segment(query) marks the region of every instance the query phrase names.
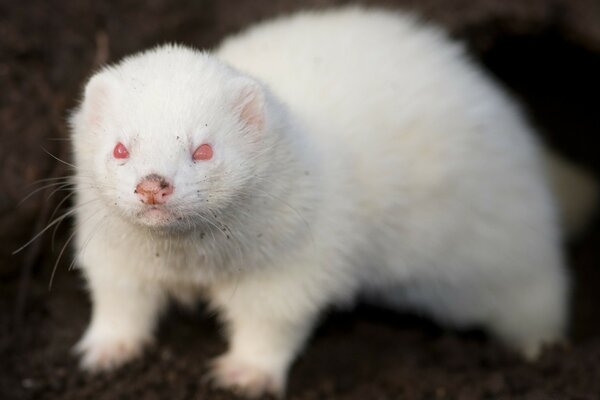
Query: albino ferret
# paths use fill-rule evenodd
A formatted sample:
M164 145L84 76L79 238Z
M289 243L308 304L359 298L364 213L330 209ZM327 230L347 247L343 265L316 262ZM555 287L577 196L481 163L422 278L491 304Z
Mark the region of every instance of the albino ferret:
M161 46L129 57L96 73L86 86L83 101L71 117L76 169L76 237L81 269L89 285L93 303L92 321L78 346L85 369L98 370L116 367L139 355L151 340L160 315L171 298L189 305L202 298L218 312L225 325L230 349L213 363L211 374L217 384L249 396L283 392L289 367L305 343L321 312L331 306L350 303L359 296L393 307L416 310L452 327L480 326L526 357L535 357L543 345L562 339L568 317L569 282L561 248L561 227L577 230L591 209L596 190L593 181L576 168L545 152L518 107L491 78L469 60L462 45L450 41L443 32L400 13L351 7L337 10L301 13L260 24L225 40L219 49L209 53L175 45ZM552 192L564 206L563 225Z

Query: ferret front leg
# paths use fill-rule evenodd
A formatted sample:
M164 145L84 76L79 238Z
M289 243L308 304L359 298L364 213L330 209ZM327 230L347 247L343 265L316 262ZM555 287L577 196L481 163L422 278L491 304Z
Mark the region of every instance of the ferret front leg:
M307 300L308 295L303 297L299 285L294 288L284 284L278 287L276 282L265 280L262 284L253 279L253 282L240 282L219 288L213 297L212 302L220 312L225 323L229 347L227 352L213 361L209 377L217 387L228 389L246 397L258 397L268 394L279 396L284 394L289 367L311 332L318 309L314 301Z
M144 348L152 342L154 329L160 313L165 303L165 294L155 288L145 284L134 277L129 277L122 271L111 278L106 274L87 274L88 282L92 296L92 319L85 333L74 349L81 355L81 367L92 372L115 368L141 355Z

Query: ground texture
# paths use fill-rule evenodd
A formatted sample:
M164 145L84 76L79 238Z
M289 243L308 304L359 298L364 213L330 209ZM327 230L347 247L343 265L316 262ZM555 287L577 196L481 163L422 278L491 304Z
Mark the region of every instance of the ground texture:
M343 3L338 1L308 1L301 5L292 0L267 1L200 0L175 2L166 0L105 2L79 1L22 1L0 0L0 245L0 399L229 399L229 394L212 390L202 379L208 360L225 349L216 323L199 308L194 312L173 311L161 326L156 346L141 360L115 373L94 377L79 373L70 350L85 326L89 313L88 299L77 271L68 271L73 255L67 250L58 263L52 290L47 286L60 251L69 236L70 220L58 229L54 243L49 232L16 255L10 254L47 224L55 208L68 192L44 188L19 206L20 199L43 185L36 180L67 175L70 170L45 152L69 160L65 115L75 103L81 83L100 65L147 46L174 41L209 48L225 35L257 20L302 7L319 7ZM289 399L527 399L531 400L600 399L600 224L594 223L587 233L569 246L569 263L575 281L571 341L567 347L550 349L534 364L524 363L478 332L449 332L416 317L393 314L361 306L356 312L338 312L328 315L290 374ZM595 80L600 69L600 3L594 0L408 0L371 2L391 7L404 6L446 26L454 36L467 42L473 54L517 95L549 144L599 174L598 147L591 144L600 129L600 86ZM64 212L68 199L57 212Z

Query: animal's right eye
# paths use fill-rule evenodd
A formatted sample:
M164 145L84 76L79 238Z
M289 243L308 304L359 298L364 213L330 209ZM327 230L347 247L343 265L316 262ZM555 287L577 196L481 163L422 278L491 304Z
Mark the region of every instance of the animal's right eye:
M126 159L129 157L129 153L126 147L120 142L118 142L113 151L113 156L117 159Z

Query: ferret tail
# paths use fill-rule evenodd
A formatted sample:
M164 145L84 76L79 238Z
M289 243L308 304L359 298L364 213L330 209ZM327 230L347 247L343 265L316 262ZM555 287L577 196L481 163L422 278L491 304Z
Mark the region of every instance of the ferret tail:
M546 150L543 156L550 180L550 186L557 200L561 216L563 231L567 239L575 237L583 231L592 218L597 206L599 191L598 184L594 178L589 172L578 166L560 157L551 151Z

